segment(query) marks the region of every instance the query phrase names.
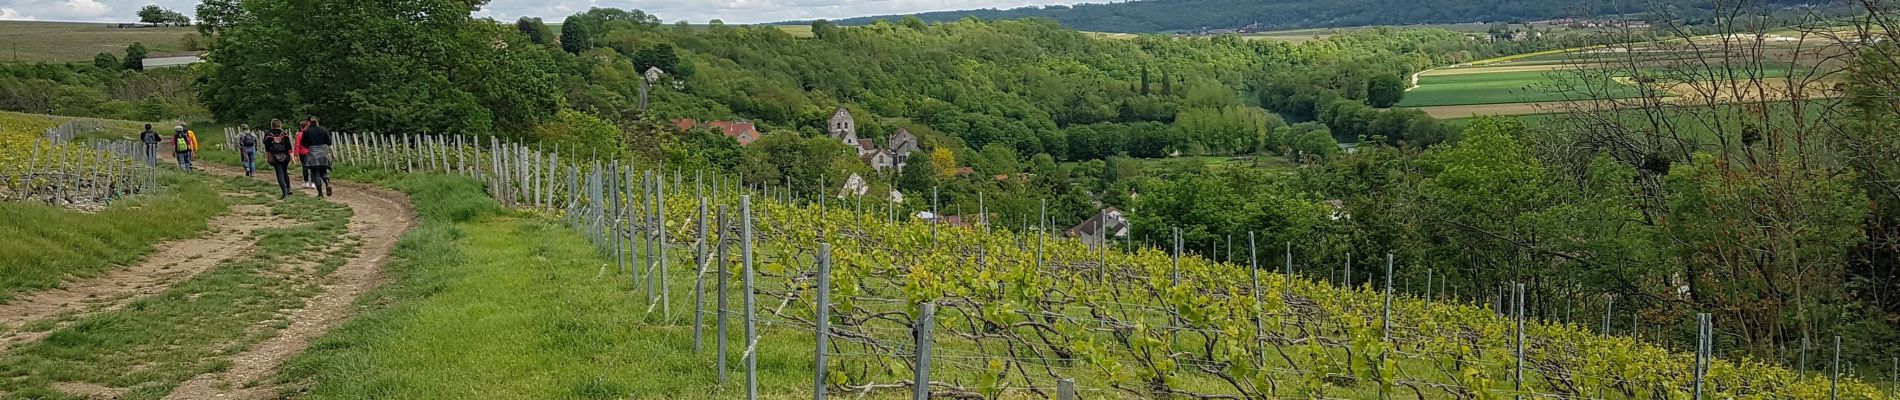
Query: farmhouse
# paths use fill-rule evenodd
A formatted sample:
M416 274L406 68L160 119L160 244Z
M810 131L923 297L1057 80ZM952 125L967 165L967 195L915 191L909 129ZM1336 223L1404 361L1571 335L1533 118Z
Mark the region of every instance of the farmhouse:
M675 125L679 130L684 131L697 127L703 127L718 130L723 135L735 139L742 146L746 146L760 139L760 133L754 123L746 121L709 121L702 123L690 118L675 119Z

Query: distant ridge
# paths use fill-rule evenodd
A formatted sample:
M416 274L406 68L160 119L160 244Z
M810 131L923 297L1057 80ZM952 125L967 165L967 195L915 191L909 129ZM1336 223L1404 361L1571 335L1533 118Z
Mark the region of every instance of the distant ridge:
M1689 19L1706 18L1712 3L1708 0L1610 1L1528 0L1141 0L1128 2L1026 7L1006 10L982 9L911 14L927 22L953 21L968 17L990 20L1032 18L1052 19L1069 28L1086 31L1135 33L1149 33L1248 28L1259 31L1312 28L1481 22L1520 22L1572 17L1588 17L1612 15L1641 15L1664 5L1674 7L1676 17ZM881 19L895 22L906 14L850 18L833 21L842 25L865 25ZM1817 2L1812 0L1765 0L1763 6L1771 11ZM810 23L805 20L785 23Z

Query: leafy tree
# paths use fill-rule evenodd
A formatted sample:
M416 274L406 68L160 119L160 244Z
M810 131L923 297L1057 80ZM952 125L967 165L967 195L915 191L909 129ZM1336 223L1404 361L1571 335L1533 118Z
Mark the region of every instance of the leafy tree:
M1173 79L1170 72L1164 70L1162 74L1162 94L1165 96L1173 96Z
M539 17L530 18L524 16L517 20L516 25L517 30L528 37L532 43L539 45L554 45L559 44L555 34Z
M1303 159L1307 157L1328 158L1339 153L1338 143L1331 133L1324 125L1310 122L1293 125L1275 132L1274 136L1279 138L1276 149L1284 154L1297 159Z
M812 21L811 28L815 37L821 40L829 40L836 39L838 34L841 32L838 26L830 21L822 19Z
M1367 103L1376 108L1389 108L1399 103L1403 98L1407 84L1397 75L1384 74L1378 75L1367 81Z
M94 66L107 70L116 70L121 69L123 65L116 56L110 53L102 52L94 56Z
M587 25L592 22L575 20L571 19L564 22L559 36L562 49L570 53L578 54L594 47L594 34Z
M199 21L196 29L205 36L216 36L233 25L244 22L253 16L243 6L241 0L204 0L195 8Z
M956 176L958 168L954 153L947 148L940 147L931 151L930 156L930 168L936 178L940 180L948 180Z
M594 116L572 110L563 110L534 128L534 137L543 143L557 143L571 147L611 155L618 155L625 151L627 144L622 141L623 135L620 129L611 123Z
M929 28L924 21L914 16L906 16L901 19L899 24L911 29L920 31Z
M320 115L335 128L384 132L452 132L527 136L542 117L551 116L561 103L552 73L557 70L546 48L531 45L497 46L496 38L509 38L507 26L470 18L471 4L463 0L428 0L405 2L249 2L254 18L230 26L206 58L214 64L206 74L200 97L216 117L225 120L258 120L289 112Z
M661 70L671 74L681 75L680 60L671 44L661 43L640 50L632 56L633 63L636 72L643 73L649 68L657 67Z
M137 15L140 19L140 22L151 24L160 24L172 22L169 16L170 11L163 8L155 4L143 6L137 11Z
M894 183L901 192L909 194L928 193L931 187L936 186L938 182L933 164L927 168L922 165L912 165L899 171Z
M823 137L807 137L787 132L772 132L766 134L758 141L744 148L744 160L740 168L743 178L748 184L781 186L789 177L793 184L803 188L820 187L821 179L833 184L852 173L870 176L870 172L851 150L838 141Z
M148 51L146 47L140 42L136 42L127 47L125 51L125 55L122 59L125 69L136 70L143 70L143 60L147 57Z
M637 10L625 10L609 8L594 8L587 11L570 16L563 22L560 37L561 47L569 53L578 54L599 46L611 23L621 22L629 24L637 29L650 30L658 28L660 23L658 18Z
M1141 70L1140 83L1140 95L1147 96L1151 94L1150 86L1150 72L1148 67L1144 66Z

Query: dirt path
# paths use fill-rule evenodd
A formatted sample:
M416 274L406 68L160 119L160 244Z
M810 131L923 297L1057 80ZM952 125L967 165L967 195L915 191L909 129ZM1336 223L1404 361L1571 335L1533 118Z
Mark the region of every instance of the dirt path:
M406 196L396 192L364 185L339 182L331 200L348 205L354 213L348 225L350 235L360 238L363 243L359 253L324 279L322 291L289 315L290 325L271 337L231 357L231 366L223 372L200 375L182 384L169 395L166 399L249 399L274 398L278 390L267 381L285 361L304 350L310 342L352 317L356 311L351 307L358 297L384 282L382 265L400 236L415 225L415 214ZM237 170L219 166L209 166L206 170L221 174L236 174Z
M15 346L39 340L67 321L86 314L116 310L138 299L162 292L171 286L204 272L223 262L251 254L256 240L250 234L257 229L289 227L296 221L271 215L268 207L257 205L235 205L230 212L212 219L208 224L207 232L195 238L165 242L155 245L156 251L134 265L109 271L104 276L62 284L60 288L30 293L0 305L0 338L0 354ZM30 330L22 329L30 324L45 324Z

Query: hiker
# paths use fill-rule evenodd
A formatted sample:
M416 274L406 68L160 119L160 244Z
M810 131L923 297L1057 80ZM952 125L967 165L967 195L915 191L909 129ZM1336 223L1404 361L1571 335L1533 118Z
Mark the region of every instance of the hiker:
M271 127L263 139L265 152L267 156L267 163L273 170L281 191L280 199L288 197L291 193L291 186L288 171L292 153L296 145L290 137L288 133L284 131L282 121L274 118L271 122Z
M238 129L238 148L246 176L250 177L254 176L256 165L255 158L256 152L257 138L255 134L247 125L241 124Z
M305 133L310 127L312 123L307 119L300 122L298 130L292 138L294 146L293 153L296 157L301 172L300 179L303 183L301 188L314 189L315 185L311 180L311 176L307 161L308 149L303 146L303 137Z
M321 126L318 118L313 116L309 118L309 126L299 138L299 143L307 152L304 165L311 175L310 179L315 186L319 197L335 195L329 177L329 173L332 162L332 141L330 133Z
M144 129L140 136L141 141L144 145L145 153L149 166L156 166L156 150L157 146L160 141L160 137L153 129L151 124L145 124Z
M181 123L175 127L173 139L175 154L179 167L186 172L193 172L192 157L199 147L199 144L194 132L188 129L185 124Z

